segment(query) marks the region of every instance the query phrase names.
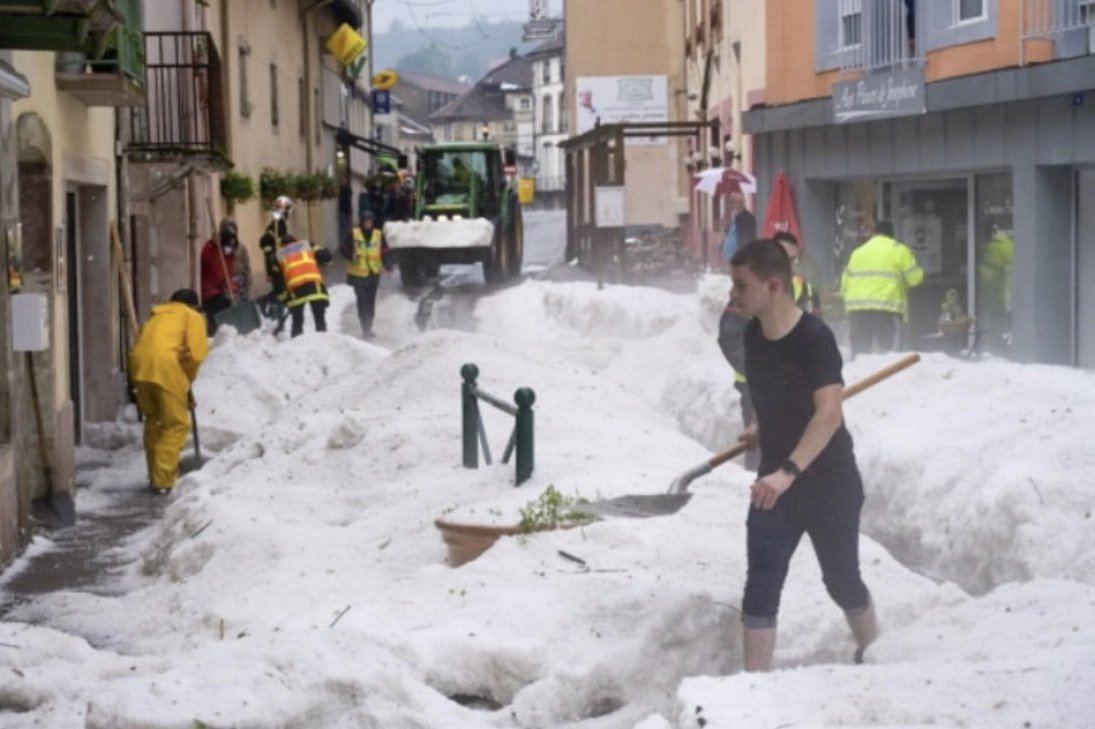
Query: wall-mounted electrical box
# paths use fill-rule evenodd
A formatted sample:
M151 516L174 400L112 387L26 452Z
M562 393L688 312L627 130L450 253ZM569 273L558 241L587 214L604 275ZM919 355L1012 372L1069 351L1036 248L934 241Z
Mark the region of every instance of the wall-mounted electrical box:
M11 312L12 350L18 352L42 351L49 348L49 333L48 300L45 293L24 293L11 295Z

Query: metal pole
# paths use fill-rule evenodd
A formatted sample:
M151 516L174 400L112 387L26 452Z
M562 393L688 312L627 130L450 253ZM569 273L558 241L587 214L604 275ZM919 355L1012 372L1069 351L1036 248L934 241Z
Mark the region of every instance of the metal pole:
M477 440L479 435L477 402L474 393L478 371L478 367L470 362L462 366L460 371L463 379L461 390L462 412L462 435L463 467L468 468L478 468L478 444Z
M529 388L520 388L515 392L514 399L518 407L515 429L516 433L516 482L518 486L530 477L534 468L534 413L531 407L535 401L535 392Z

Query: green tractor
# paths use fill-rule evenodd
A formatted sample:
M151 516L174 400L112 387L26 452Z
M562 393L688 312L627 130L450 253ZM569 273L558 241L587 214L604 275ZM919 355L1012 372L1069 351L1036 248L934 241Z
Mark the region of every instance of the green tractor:
M416 180L416 200L412 221L385 223L384 230L391 257L399 266L402 285L406 287L421 286L428 277L436 276L441 264L482 262L487 283L499 283L518 277L521 271L524 249L521 210L515 185L503 168L514 163L514 153L489 142L431 144L419 150Z

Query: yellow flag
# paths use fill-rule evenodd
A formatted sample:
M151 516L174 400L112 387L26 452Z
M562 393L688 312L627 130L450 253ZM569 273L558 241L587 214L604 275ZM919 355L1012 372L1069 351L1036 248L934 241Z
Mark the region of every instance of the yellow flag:
M350 65L364 52L367 46L367 41L348 24L343 22L338 28L327 40L326 49L344 65Z

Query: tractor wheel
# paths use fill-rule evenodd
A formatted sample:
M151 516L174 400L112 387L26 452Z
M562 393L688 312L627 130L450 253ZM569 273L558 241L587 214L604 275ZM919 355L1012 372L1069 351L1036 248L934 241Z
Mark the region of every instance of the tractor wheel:
M400 279L402 287L407 288L413 288L420 287L424 284L423 267L420 261L413 257L408 256L403 258L399 264Z
M484 263L484 276L487 283L492 284L498 284L504 282L508 274L510 263L510 250L511 246L508 235L503 230L504 226L500 222L495 225L494 237L488 259Z
M514 219L511 230L512 230L510 238L510 262L508 274L511 279L519 278L522 272L524 248L523 221L521 209L519 205L515 208Z

